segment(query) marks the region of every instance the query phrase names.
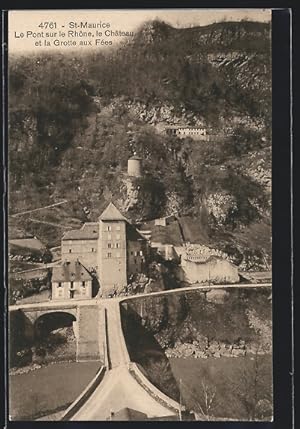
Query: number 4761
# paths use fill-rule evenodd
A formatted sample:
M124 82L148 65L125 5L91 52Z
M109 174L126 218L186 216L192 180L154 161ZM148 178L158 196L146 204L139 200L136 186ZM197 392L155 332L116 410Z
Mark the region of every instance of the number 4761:
M55 22L41 22L38 26L39 28L44 29L56 29L57 27L57 23Z

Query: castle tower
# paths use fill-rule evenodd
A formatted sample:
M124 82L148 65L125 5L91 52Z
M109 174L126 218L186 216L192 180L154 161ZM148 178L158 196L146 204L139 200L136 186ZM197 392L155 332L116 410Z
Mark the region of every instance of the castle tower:
M128 175L134 177L141 177L142 175L142 159L139 157L135 155L134 156L128 159Z
M113 203L110 203L99 218L100 227L99 229L98 252L98 266L100 285L104 295L107 295L124 286L127 285L127 260L126 237L126 219L118 210Z

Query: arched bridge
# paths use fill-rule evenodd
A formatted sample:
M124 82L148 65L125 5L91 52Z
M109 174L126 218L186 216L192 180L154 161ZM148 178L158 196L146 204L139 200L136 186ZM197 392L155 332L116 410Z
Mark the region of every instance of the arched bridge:
M30 320L33 325L40 319L44 316L47 315L51 314L64 313L68 314L72 316L76 319L78 316L77 317L78 310L78 306L58 306L55 308L51 308L53 307L42 309L38 307L34 308L27 308L19 309L19 311L22 311L26 317Z
M91 384L87 390L69 408L64 415L63 420L82 421L88 420L95 421L108 420L111 412L117 412L125 408L129 408L146 414L149 418L160 417L180 416L182 411L180 404L164 394L151 383L140 369L138 365L131 361L125 341L122 327L120 307L121 302L151 296L158 296L199 289L206 291L213 289L243 287L241 288L272 287L268 284L253 285L199 286L159 292L115 299L102 300L104 319L104 336L105 363L106 371L100 383Z
M71 301L50 302L31 305L29 304L9 307L10 312L21 311L34 323L42 317L57 312L64 312L76 318L75 326L77 342L77 360L92 359L100 359L104 361L104 366L81 395L68 409L61 420L84 421L101 421L110 419L111 411L117 412L125 408L129 408L145 414L150 418L172 416L173 418L181 413L180 405L157 389L145 376L138 366L130 360L122 329L120 306L122 301L160 295L179 293L196 289L206 290L228 288L246 288L271 287L270 283L266 284L207 286L191 287L121 298L70 302Z
M25 335L31 337L37 334L39 328L43 322L48 322L52 319L51 326L55 325L54 320L66 316L70 316L67 321L68 325L72 324L76 340L76 361L93 360L103 359L103 348L100 344L99 340L103 334L101 331L101 313L97 301L88 301L86 300L70 302L70 300L65 301L50 301L33 304L13 305L9 307L10 319L15 314L19 314L22 319L21 323L24 327Z
M162 417L178 415L180 407L178 403L167 396L160 391L148 380L135 363L130 361L130 359L124 337L121 323L120 304L120 299L102 300L102 303L105 331L104 351L105 349L105 374L100 384L95 387L91 386L92 391L90 396L82 403L81 398L73 403L64 415L63 420L82 421L97 421L108 420L112 411L117 412L125 408L129 408L144 414L151 418L156 417Z

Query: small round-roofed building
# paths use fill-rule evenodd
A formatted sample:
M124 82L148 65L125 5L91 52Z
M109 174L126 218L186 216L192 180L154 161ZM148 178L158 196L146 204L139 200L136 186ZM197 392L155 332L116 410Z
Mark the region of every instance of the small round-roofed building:
M142 175L142 158L136 155L135 155L128 159L128 175L132 177L141 177Z

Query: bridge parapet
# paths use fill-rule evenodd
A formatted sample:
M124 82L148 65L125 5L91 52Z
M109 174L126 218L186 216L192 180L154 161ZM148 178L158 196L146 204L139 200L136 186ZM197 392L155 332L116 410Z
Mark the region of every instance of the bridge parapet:
M109 370L111 365L110 363L108 347L108 338L107 319L107 310L108 309L104 308L102 313L103 323L103 330L102 328L103 334L103 345L104 363L105 367Z
M43 302L41 303L28 304L20 305L13 305L9 306L9 312L20 311L34 324L37 319L41 316L46 314L53 313L62 312L70 314L76 318L77 316L77 311L78 305L73 303L72 304L68 303L58 303L55 305L52 304L52 302Z
M75 317L76 320L77 316L77 307L69 308L63 308L61 307L56 309L51 307L52 308L46 309L45 308L38 310L25 309L21 309L18 311L22 311L25 315L31 322L33 324L42 316L53 313L66 313L71 315Z
M128 364L129 371L134 378L148 393L151 396L165 407L169 409L173 412L180 413L180 407L183 412L183 407L181 407L179 403L168 396L162 392L162 391L155 387L143 373L140 368L139 365L131 361L129 365Z
M180 404L165 394L153 385L142 371L137 363L131 361L128 350L123 329L121 317L121 301L118 304L118 313L120 328L122 334L120 338L123 350L124 350L125 360L127 364L129 372L136 381L136 382L140 384L154 400L158 402L163 406L169 409L174 413L179 413L180 409Z
M69 420L79 411L99 385L103 379L105 374L106 370L104 366L101 366L95 376L84 390L75 400L68 408L63 415L61 419L61 421L67 421Z

